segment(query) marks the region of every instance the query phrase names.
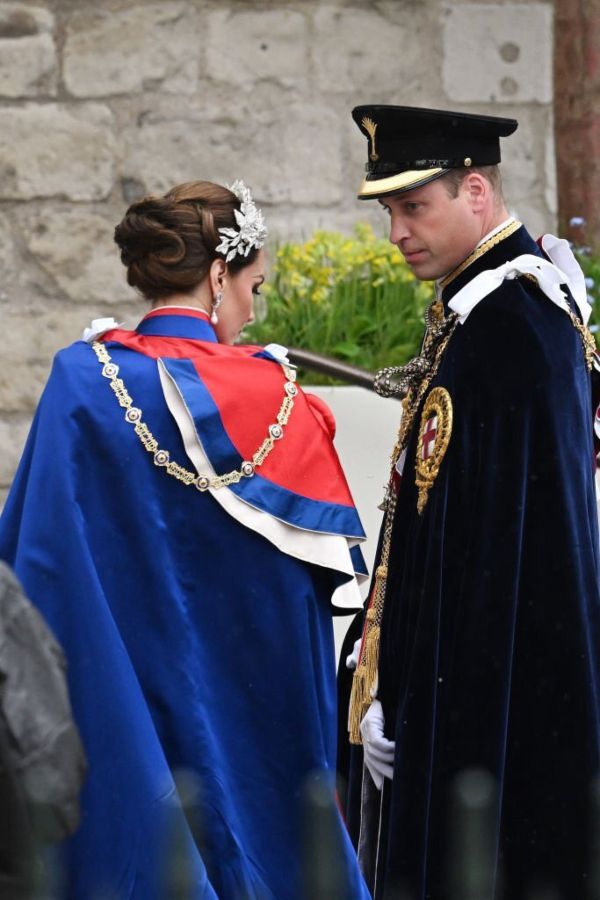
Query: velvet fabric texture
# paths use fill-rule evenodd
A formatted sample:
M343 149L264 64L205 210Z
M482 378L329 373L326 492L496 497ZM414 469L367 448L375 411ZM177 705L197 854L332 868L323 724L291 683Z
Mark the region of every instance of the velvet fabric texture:
M394 522L380 652L379 697L383 705L386 736L396 742L393 782L386 780L383 795L374 795L369 775L364 776L371 805L363 806L364 869L376 882L376 900L442 900L459 895L449 889L453 850L452 792L457 774L473 767L492 773L498 792L498 814L494 822L490 899L524 900L532 886L553 885L563 900L583 900L590 871L589 830L590 787L598 771L600 739L600 613L598 579L598 531L594 484L590 383L580 336L567 315L526 278L509 281L483 299L453 335L423 402L434 387L445 387L451 398L454 420L449 446L421 516L417 511L415 472L420 412L413 428ZM470 278L525 253L541 254L523 226L471 264L443 292L444 307ZM356 811L361 776L359 748L354 761L350 819L358 839Z
M38 410L22 461L0 524L0 556L12 563L33 602L40 608L66 652L73 709L88 756L89 774L82 793L82 826L65 847L66 880L63 895L70 900L97 900L100 896L131 900L163 900L174 830L190 876L190 900L300 900L302 893L302 798L307 779L317 770L333 780L336 746L334 647L330 600L335 586L347 576L294 558L228 514L211 496L168 476L142 447L111 390L91 347L80 341L58 354ZM146 353L113 341L107 346L125 384L162 447L189 469L182 437L165 404L155 357L168 348L177 361L202 357L236 361L252 355L246 348L220 348L209 325L190 315L170 315L140 328ZM368 897L347 832L338 817L336 834L345 900ZM182 768L196 777L200 794L192 812L200 828L193 831L183 815L171 773ZM256 367L282 373L272 358L255 359L238 390L255 416L265 416L264 396L251 375ZM305 444L319 424L306 410ZM222 436L224 424L212 406L212 429ZM283 379L280 373L275 412L281 401ZM285 454L285 437L272 453Z

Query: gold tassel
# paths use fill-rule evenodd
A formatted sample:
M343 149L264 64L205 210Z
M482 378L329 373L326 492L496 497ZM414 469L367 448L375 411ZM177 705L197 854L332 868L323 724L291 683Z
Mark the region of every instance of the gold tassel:
M371 607L367 612L365 630L361 647L360 659L354 674L349 710L349 719L348 723L350 743L360 745L362 741L360 730L360 724L371 704L377 685L380 630L379 625L375 624L375 608Z

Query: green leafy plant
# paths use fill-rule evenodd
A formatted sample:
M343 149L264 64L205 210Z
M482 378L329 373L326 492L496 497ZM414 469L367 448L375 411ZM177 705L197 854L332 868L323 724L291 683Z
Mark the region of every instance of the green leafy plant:
M583 271L586 281L588 299L592 306L592 310L588 324L589 328L595 334L597 346L600 341L600 256L594 254L591 247L587 246L586 237L587 222L582 216L573 216L569 222L569 228L573 241L571 245L577 259Z
M327 231L318 231L305 243L289 242L280 245L276 252L269 282L264 288L265 311L244 335L249 342L263 345L274 342L323 354L374 372L385 366L403 364L418 353L423 333L423 312L433 297L433 284L416 280L397 249L386 238L377 237L369 225L361 224L349 235ZM574 250L584 272L592 311L590 326L600 340L600 257L593 255L588 247L574 245ZM312 372L304 378L315 384L337 383L329 377Z
M286 346L307 349L374 371L386 365L401 365L418 352L423 332L423 312L433 296L432 284L418 282L408 268L398 250L385 239L377 237L369 225L357 225L352 236L319 230L305 243L288 242L278 247L269 282L264 289L266 313L248 329L246 336L250 342L261 344L276 342ZM330 378L313 373L309 376L311 383L334 383Z
M600 346L600 257L581 252L581 248L574 248L579 262L586 278L586 283L589 302L592 304L592 310L588 324L596 339L596 343Z

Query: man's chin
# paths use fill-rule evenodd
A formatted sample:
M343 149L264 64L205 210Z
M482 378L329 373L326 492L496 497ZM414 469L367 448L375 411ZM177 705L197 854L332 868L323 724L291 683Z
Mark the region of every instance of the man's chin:
M420 262L414 262L412 263L407 260L406 262L416 279L424 281L437 280L443 273L438 272L437 267L434 267L431 263L424 260Z

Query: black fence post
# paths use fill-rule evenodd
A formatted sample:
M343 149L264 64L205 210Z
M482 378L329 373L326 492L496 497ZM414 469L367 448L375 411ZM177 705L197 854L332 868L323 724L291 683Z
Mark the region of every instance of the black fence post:
M195 773L181 768L173 773L176 789L175 795L167 802L164 850L165 854L164 859L163 893L165 900L192 900L196 886L195 880L196 876L190 856L190 831L201 854L203 845L201 824L198 820L201 801L201 785Z
M590 803L589 836L588 845L589 861L588 872L589 870L588 900L600 900L600 777L596 776L590 787Z
M497 888L497 862L496 855L498 820L497 807L497 789L494 779L487 771L480 769L467 769L457 775L453 787L449 828L449 843L450 853L447 868L451 900L500 900Z
M348 900L349 892L343 860L339 815L335 800L334 789L330 780L325 773L316 772L307 779L303 793L303 900Z

